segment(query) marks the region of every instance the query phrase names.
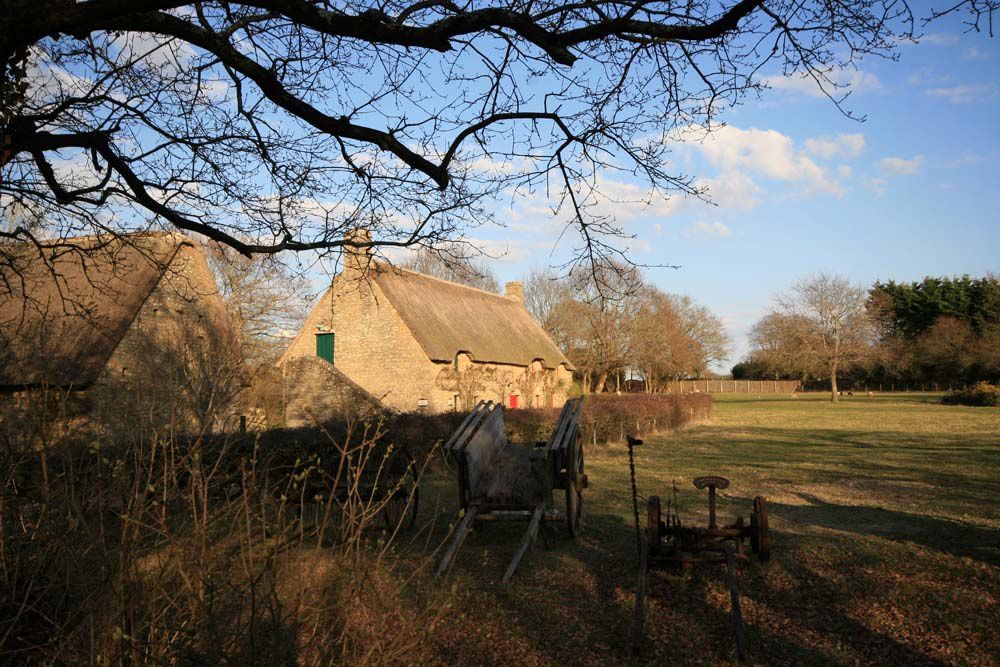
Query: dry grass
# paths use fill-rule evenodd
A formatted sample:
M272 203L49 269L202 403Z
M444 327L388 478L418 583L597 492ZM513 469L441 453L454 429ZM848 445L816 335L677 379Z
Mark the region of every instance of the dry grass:
M665 495L672 481L678 482L682 519L706 522L705 497L689 483L698 474L719 473L733 482L720 501L721 517L748 513L753 495L770 497L774 556L769 565L742 564L739 575L752 664L997 664L1000 660L1000 511L1000 410L943 406L926 394L850 398L835 406L820 396L723 396L716 404L713 421L674 435L651 438L637 453L639 493ZM626 453L621 446L586 453L591 486L586 498L586 531L576 543L568 541L563 526L554 527L551 549L541 548L526 558L510 587L498 583L523 526L493 526L467 540L453 574L458 597L456 611L432 637L441 663L490 664L617 664L626 662L636 569ZM721 571L709 567L682 574L658 573L653 577L647 611L647 643L639 664L735 664L728 622L728 602ZM434 486L446 508L453 502L454 481L439 478Z

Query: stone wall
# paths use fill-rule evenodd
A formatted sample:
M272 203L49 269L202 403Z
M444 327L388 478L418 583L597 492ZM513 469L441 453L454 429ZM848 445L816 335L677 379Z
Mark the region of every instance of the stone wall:
M384 409L378 399L366 391L325 360L315 357L302 356L288 361L282 365L282 373L284 404L284 426L290 428L309 427L336 418L364 418Z

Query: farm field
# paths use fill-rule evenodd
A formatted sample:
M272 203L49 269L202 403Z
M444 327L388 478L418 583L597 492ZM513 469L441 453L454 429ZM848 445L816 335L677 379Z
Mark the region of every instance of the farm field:
M676 434L651 437L635 452L639 494L667 496L672 482L677 484L681 519L707 524L706 493L695 490L690 481L701 474L723 474L733 485L720 493L719 512L722 521L749 514L753 495L768 496L773 546L770 564L741 563L738 573L751 664L997 664L1000 660L1000 409L941 406L936 395L912 394L851 398L832 405L826 395L718 396L712 421ZM500 585L501 574L517 546L524 524L491 527L467 539L446 585L454 586L456 609L432 632L436 654L447 664L626 664L637 570L626 447L619 445L585 452L591 486L586 496L585 532L575 544L565 538L565 527L554 528L551 543L526 556L511 586ZM683 573L652 572L647 600L646 643L635 664L737 664L728 618L729 600L721 567L703 566ZM429 483L422 506L451 508L455 492L452 478L439 478Z

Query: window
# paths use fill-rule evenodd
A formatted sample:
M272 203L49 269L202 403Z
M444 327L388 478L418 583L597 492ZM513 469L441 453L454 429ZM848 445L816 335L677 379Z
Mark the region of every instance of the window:
M334 333L330 332L316 333L316 356L323 359L334 365Z

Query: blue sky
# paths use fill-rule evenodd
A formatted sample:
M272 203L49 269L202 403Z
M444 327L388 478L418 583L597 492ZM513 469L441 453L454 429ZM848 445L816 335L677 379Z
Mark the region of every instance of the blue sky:
M808 272L836 272L864 285L877 280L917 280L927 275L1000 273L1000 227L997 214L1000 162L1000 42L985 35L964 34L960 25L939 24L918 44L901 45L899 62L871 59L842 77L853 82L854 92L844 106L867 121L848 119L809 82L774 77L771 90L722 116L728 126L704 144L679 145L674 152L680 170L706 180L718 206L677 199L648 206L618 207L616 211L626 231L636 235L631 254L640 264L680 264L680 269L649 269L647 278L666 291L689 295L721 316L733 341L732 358L719 369L726 370L747 352L746 330L765 313L774 295ZM522 201L513 206L511 228L489 235L491 251L507 253L492 264L501 280L518 279L530 268L551 262L552 239L544 232L546 209ZM569 247L555 249L556 259Z
M716 370L726 370L747 353L746 332L767 310L775 294L788 288L797 278L818 271L837 273L866 286L877 280L912 281L928 275L1000 273L1000 225L996 224L1000 165L1000 38L965 32L959 16L934 23L918 44L899 44L897 62L871 58L837 76L854 91L844 106L866 122L849 119L808 80L783 78L776 72L763 71L773 88L722 114L727 125L703 142L681 141L674 146L675 172L691 175L708 187L716 205L676 197L647 206L620 204L605 207L634 238L629 253L635 262L648 265L679 265L678 269L650 268L646 277L665 291L688 295L722 317L733 343L731 358ZM578 240L573 230L554 248L561 227L542 193L512 202L500 196L495 207L505 227L468 229L469 238L497 257L491 264L501 281L523 278L531 268L564 262ZM600 189L615 199L642 199L643 186L605 172ZM308 268L318 294L336 268L334 261L315 264L309 255L289 259ZM78 171L91 163L84 152L66 158L65 169ZM139 36L134 49L146 50L156 40ZM446 88L430 101L443 103L454 93ZM545 79L532 94L546 93ZM160 62L169 62L168 53L156 53ZM223 85L220 100L232 93Z

